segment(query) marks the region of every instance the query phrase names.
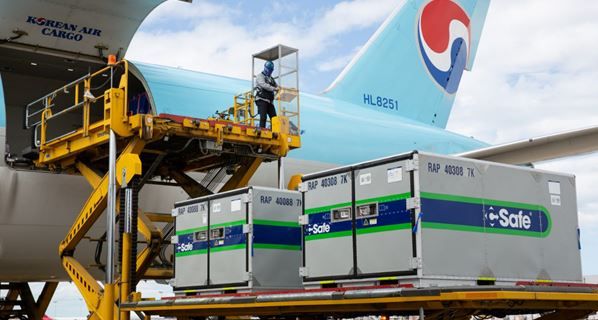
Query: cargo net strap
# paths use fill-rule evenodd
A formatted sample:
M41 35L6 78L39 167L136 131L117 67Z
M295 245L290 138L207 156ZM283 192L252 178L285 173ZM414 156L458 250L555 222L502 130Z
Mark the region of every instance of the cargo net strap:
M413 233L417 233L419 225L420 225L423 216L423 212L420 212L417 217L412 230Z

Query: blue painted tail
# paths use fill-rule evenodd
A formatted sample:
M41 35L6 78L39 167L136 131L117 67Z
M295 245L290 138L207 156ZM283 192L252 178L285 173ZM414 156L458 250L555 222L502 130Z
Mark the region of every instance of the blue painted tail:
M409 0L403 2L389 17L325 92L328 96L392 114L398 115L439 127L445 128L464 69L471 70L489 5L490 0Z

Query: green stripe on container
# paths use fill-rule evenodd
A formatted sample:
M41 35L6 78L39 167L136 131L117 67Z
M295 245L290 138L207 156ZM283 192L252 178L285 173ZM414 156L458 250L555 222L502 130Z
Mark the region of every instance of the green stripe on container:
M336 208L347 207L351 206L351 202L347 202L343 203L340 203L332 205L314 208L309 209L305 209L305 214L311 214L325 212L329 211Z
M230 227L235 226L242 225L246 223L246 220L240 220L236 221L228 222L224 223L214 224L210 226L210 229L221 227ZM188 229L180 230L176 232L176 235L183 235L200 231L204 231L207 230L207 226L202 226L204 227L192 228Z
M230 222L215 224L210 225L210 228L215 228L224 226L226 227L242 225L246 223L246 220L243 219L243 220L234 221Z
M355 205L367 204L365 203L382 202L386 202L402 200L412 197L410 192L406 192L406 193L390 195L379 197L357 200ZM325 206L307 209L305 210L305 214L311 214L324 212L329 211L333 209L352 206L352 202L346 202Z
M272 249L283 250L300 251L301 247L298 245L290 245L272 244L258 243L254 243L254 245L253 245L255 249Z
M300 227L298 223L298 221L282 221L268 220L264 220L254 219L254 224L259 225L273 226L286 227L296 227L296 228Z
M352 236L352 231L350 230L345 230L347 231L342 231L325 233L312 235L309 235L305 237L305 241L319 240L321 239L334 238L341 237Z
M381 226L371 227L359 229L357 229L357 233L358 235L363 234L375 233L382 232L400 230L411 229L411 223L400 223L402 224L397 224Z
M176 231L175 235L183 235L207 230L207 227L205 226L203 227L193 228L181 230L180 231Z
M246 248L246 244L237 244L235 245L221 246L210 248L210 253L217 252L227 251L234 250L244 249Z
M542 233L533 231L527 231L507 229L491 228L487 228L475 226L471 226L451 224L444 223L426 222L422 222L422 227L426 229L436 229L458 231L468 232L489 233L510 235L532 237L539 238L543 238L548 235L547 231Z
M196 255L207 254L207 249L198 249L200 250L195 250L183 252L178 252L174 255L177 257L180 257Z
M238 245L234 245L222 246L210 248L210 252L217 252L228 251L232 250L245 249L246 248L246 244L236 244ZM196 250L184 252L180 252L176 253L176 257L179 257L195 255L205 254L207 253L207 249L199 249L201 250Z
M446 229L464 231L493 233L502 234L519 235L533 237L547 237L550 233L553 225L551 216L549 212L544 206L532 204L506 201L490 199L486 199L462 196L443 194L421 192L421 197L434 200L438 200L477 204L488 206L498 206L515 208L527 210L535 210L542 211L545 215L548 221L548 228L543 232L527 231L504 229L457 225L452 224L427 222L427 224L447 226L452 226L450 227L429 227L427 228ZM425 221L422 225L426 225Z
M363 228L365 229L357 229L357 234L365 234L383 232L389 231L411 229L411 223L403 223L401 224L397 224L382 226ZM306 236L305 239L307 241L323 239L341 237L352 236L352 231L348 230L346 231L342 231L326 233Z

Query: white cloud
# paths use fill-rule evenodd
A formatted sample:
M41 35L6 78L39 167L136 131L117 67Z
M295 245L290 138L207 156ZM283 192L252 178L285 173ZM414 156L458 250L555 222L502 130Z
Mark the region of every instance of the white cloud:
M160 6L151 14L147 28L141 28L134 38L126 55L130 59L162 64L229 76L243 78L249 78L251 67L249 61L251 54L279 43L286 44L300 49L300 55L305 58L315 58L336 44L337 36L362 28L378 25L393 9L398 4L399 0L379 0L374 7L369 0L354 0L340 2L328 10L314 16L312 23L305 26L294 25L292 17L288 22L278 22L264 23L262 19L251 23L250 26L240 24L242 14L234 7L228 7L221 5L214 5L201 1L196 4L176 3L168 3L164 7ZM191 22L186 29L171 30L157 28L163 21L176 21L182 17Z
M356 28L363 28L378 23L386 18L397 5L400 1L392 0L377 0L374 6L372 0L355 0L353 1L344 1L337 4L330 10L325 13L312 28L310 35L324 38L346 32Z
M594 19L598 11L598 2L572 1L565 6L559 0L530 0L526 1L492 1L473 72L465 73L449 126L462 133L491 142L502 142L574 128L598 123L598 112L593 112L598 106L598 92L594 89L598 74L598 61L595 57L598 50L598 42L588 40L598 38L598 22Z
M321 72L335 71L339 71L347 65L350 61L357 53L362 46L356 48L348 54L335 57L317 64L316 69Z
M144 26L149 26L164 27L177 21L189 19L201 19L213 17L223 14L229 14L233 9L220 5L205 1L197 1L192 4L180 1L166 1L150 13L146 18L143 23Z

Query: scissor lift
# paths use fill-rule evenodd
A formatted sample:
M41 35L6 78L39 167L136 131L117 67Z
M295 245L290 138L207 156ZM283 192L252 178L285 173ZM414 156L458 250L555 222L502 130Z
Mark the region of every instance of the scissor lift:
M113 319L118 317L118 305L132 299L136 283L141 279L167 279L172 277L172 270L151 268L150 263L158 254L162 246L168 243L154 223L168 221L167 215L147 214L137 208L137 194L143 185L155 177L172 179L193 198L211 193L210 189L188 176L188 172L207 172L222 171L230 177L219 190L223 191L245 186L262 162L276 160L285 156L289 150L300 147L300 136L280 123L289 122L284 113L273 121L272 129L257 130L244 119L249 115L236 112L231 120L216 118L201 119L169 114L132 114L128 108L129 72L128 62L124 60L109 65L103 69L83 77L27 105L26 125L34 131L34 142L39 152L34 166L47 170L84 176L93 189L70 230L59 246L59 253L64 268L83 296L92 319ZM124 187L120 191L119 220L120 232L119 272L115 281L101 286L86 268L74 258L74 251L106 208L109 189L108 166L110 130L115 133L117 140L116 179L118 185ZM82 121L80 127L61 134L54 126L59 118L73 113L82 109ZM99 96L92 95L92 89L97 83L109 81L112 85ZM74 96L74 103L60 109L58 101L64 101L64 95ZM137 254L137 234L145 238L146 247ZM103 108L103 118L92 120L93 108ZM128 227L124 217L126 209L133 213ZM128 313L122 312L119 319L127 319Z

